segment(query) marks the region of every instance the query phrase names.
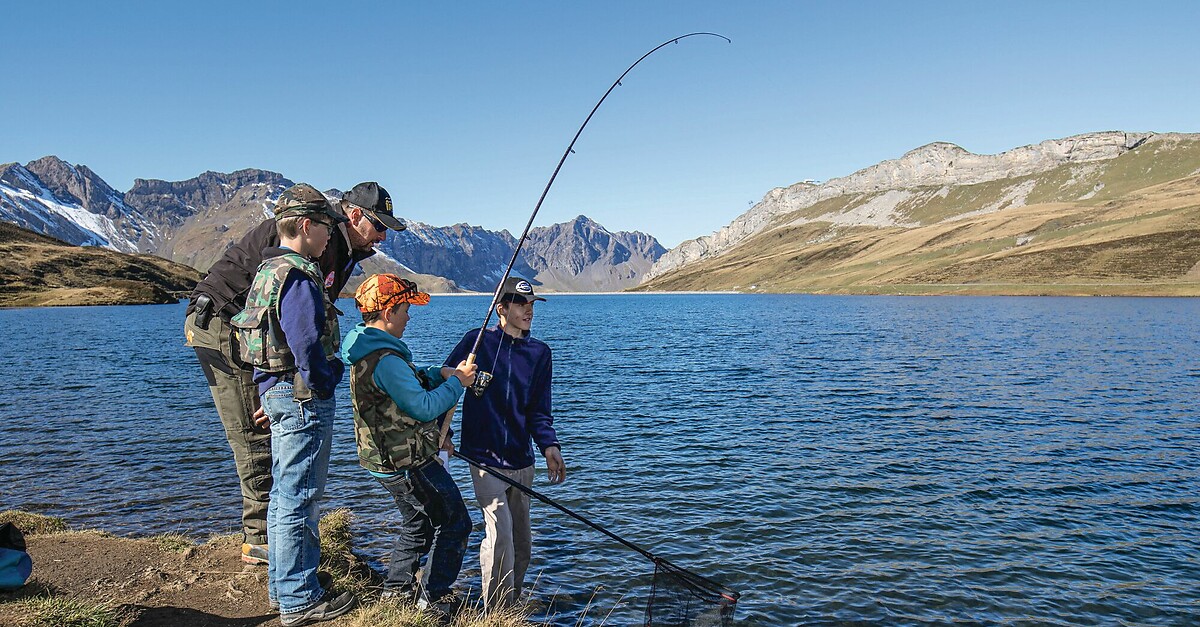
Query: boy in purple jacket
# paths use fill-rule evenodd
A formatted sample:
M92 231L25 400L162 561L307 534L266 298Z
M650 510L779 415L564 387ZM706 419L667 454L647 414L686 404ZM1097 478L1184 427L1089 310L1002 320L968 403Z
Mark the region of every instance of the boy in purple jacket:
M551 413L552 356L549 346L530 335L534 303L545 299L536 295L527 280L512 276L505 282L497 308L499 325L486 330L476 356L476 364L494 376L481 398L470 392L464 398L459 453L526 486L532 486L534 458L531 443L536 443L546 460L549 480L555 484L565 480L565 468ZM487 609L516 604L532 554L528 495L484 471L472 468L474 490L485 521L486 533L480 549L483 599ZM467 358L479 332L475 329L464 336L445 362L456 365Z

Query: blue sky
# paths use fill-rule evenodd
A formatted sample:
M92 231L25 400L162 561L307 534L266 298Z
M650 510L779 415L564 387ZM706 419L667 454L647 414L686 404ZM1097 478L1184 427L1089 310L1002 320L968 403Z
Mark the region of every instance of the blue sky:
M660 42L691 31L718 31L733 41L695 37L663 49L638 66L601 108L575 147L535 223L544 225L586 214L612 230L643 230L669 246L719 229L774 187L842 176L933 141L950 141L976 153L995 153L1042 140L1101 130L1198 132L1200 105L1199 2L727 2L190 2L6 2L0 44L4 66L0 112L0 162L25 162L49 154L89 166L122 192L137 178L184 180L207 170L268 169L327 189L376 179L391 191L399 214L438 226L462 222L519 232L563 151L597 99L626 66Z

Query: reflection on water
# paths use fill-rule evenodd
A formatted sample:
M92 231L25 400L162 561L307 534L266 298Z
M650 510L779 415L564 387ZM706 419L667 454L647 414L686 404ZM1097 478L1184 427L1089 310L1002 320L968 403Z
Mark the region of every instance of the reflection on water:
M556 296L539 305L534 331L554 348L556 417L569 474L565 485L536 487L631 541L744 592L737 616L743 624L940 623L1200 624L1200 428L1194 403L1200 396L1200 301L1189 299L940 298L638 295L634 296ZM183 306L0 310L0 379L0 506L65 516L72 525L132 534L176 531L199 537L237 531L241 504L231 457L199 368L181 340ZM609 624L640 624L652 567L644 558L548 507L535 503L534 595L559 615L555 622L573 626L590 599L592 623L612 611ZM371 559L387 559L389 499L356 463L347 390L342 385L326 508L348 506L356 512L360 548ZM407 338L420 362L439 360L482 315L488 299L462 296L415 309ZM478 563L470 554L463 582L478 589ZM459 461L453 470L468 499L473 498L465 466ZM483 532L472 502L474 551Z

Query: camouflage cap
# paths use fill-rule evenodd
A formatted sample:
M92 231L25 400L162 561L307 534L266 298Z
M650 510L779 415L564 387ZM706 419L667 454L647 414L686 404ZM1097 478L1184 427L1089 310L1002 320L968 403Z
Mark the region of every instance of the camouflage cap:
M336 212L325 196L313 186L305 183L299 183L289 188L280 194L274 210L274 216L276 220L296 216L310 216L314 214L320 214L329 218L334 224L348 222L348 219Z
M405 279L393 274L376 274L367 278L357 289L354 297L359 310L364 313L383 311L403 303L419 305L427 305L430 300L429 294L419 291L416 284L412 281Z

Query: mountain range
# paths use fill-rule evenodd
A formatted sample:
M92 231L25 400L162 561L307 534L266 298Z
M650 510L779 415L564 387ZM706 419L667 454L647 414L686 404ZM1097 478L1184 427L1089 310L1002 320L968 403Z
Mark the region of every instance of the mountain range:
M513 270L551 291L678 290L915 294L1121 294L1200 295L1200 134L1110 131L1053 139L991 155L974 154L952 143L935 142L843 177L821 182L806 181L768 191L763 199L722 229L665 251L652 236L637 232L612 232L582 215L570 222L532 229ZM243 232L270 215L275 197L293 182L276 173L250 169L227 174L212 172L181 182L137 179L129 192L119 193L86 167L47 157L25 164L0 165L0 219L73 243L156 255L204 270ZM408 231L392 233L363 268L367 272L393 271L412 276L433 291L491 291L517 243L511 233L462 224L438 227L410 220Z
M275 198L294 182L277 173L251 168L230 173L206 172L194 178L176 182L137 178L129 192L118 192L86 166L71 164L52 155L24 164L0 164L0 219L71 244L102 247L122 252L152 254L206 271L237 238L271 214ZM666 250L651 236L638 232L611 232L582 214L570 222L532 229L513 270L548 291L612 291L633 287ZM375 256L362 265L365 272L395 272L416 278L423 289L442 292L492 290L515 250L516 238L511 233L462 224L441 227L408 220L407 231L390 232ZM330 198L340 198L341 191L332 189L325 192Z
M769 191L761 201L714 234L682 243L657 260L638 289L848 293L1111 294L1200 295L1200 134L1100 132L1046 141L993 155L976 155L948 142L933 143L843 177L821 183L805 182Z

